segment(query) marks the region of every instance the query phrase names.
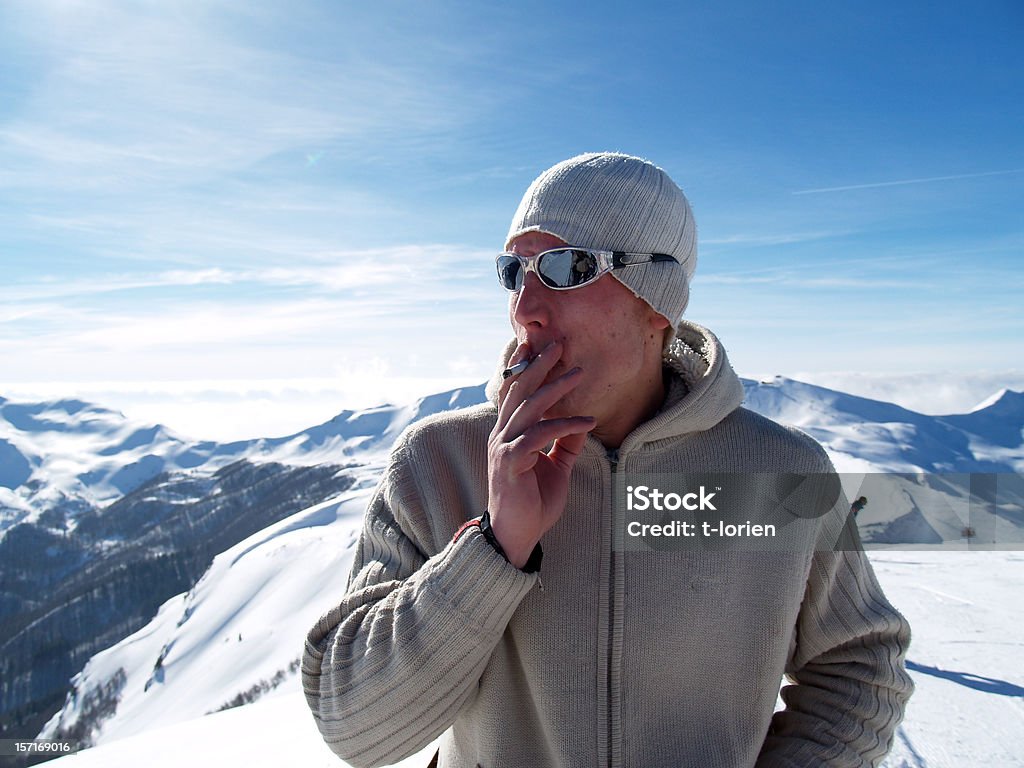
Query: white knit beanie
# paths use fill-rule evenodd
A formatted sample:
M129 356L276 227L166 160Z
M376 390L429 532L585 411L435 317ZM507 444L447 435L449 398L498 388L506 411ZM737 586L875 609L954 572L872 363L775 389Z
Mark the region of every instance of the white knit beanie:
M641 158L615 153L591 153L577 156L562 162L541 173L526 191L512 220L505 246L509 247L514 238L526 232L539 231L554 235L570 245L595 249L645 253L662 253L672 255L678 263L663 262L642 264L614 270L612 275L676 326L688 304L689 284L696 267L696 226L690 206L684 194L664 170Z

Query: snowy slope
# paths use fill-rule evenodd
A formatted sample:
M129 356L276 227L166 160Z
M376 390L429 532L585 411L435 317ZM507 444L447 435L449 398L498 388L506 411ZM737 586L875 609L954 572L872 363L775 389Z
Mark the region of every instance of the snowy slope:
M297 681L297 665L306 631L344 589L355 540L370 489L364 486L332 501L306 509L260 532L222 553L192 590L167 601L150 624L106 651L95 655L75 681L76 695L47 727L45 733L67 730L89 713L89 691L95 691L124 674L115 716L100 723L93 737L97 742L123 738L170 722L198 717L220 709L237 696L255 698L283 683L293 691Z
M1024 622L1024 552L908 552L872 552L871 560L887 596L909 619L914 633L907 663L916 688L885 768L959 768L966 766L999 768L1024 765L1024 666L1020 662L1024 641L1020 629Z
M1024 741L1024 669L1019 662L1023 642L1019 628L1024 617L1019 596L1024 590L1024 555L1017 553L874 553L872 560L885 592L909 619L915 633L908 664L917 689L883 768L963 768L970 766L1009 768L1022 765L1021 746ZM272 696L245 707L185 721L164 723L133 737L112 741L52 763L57 768L176 768L181 765L212 766L219 768L278 768L287 764L314 768L342 768L346 764L333 756L322 742L300 692L282 687ZM402 768L424 768L434 745L399 763Z
M870 503L858 519L862 537L867 546L900 546L912 543L949 547L1024 546L1024 440L1024 395L1004 389L965 415L929 416L890 404L778 377L765 382L744 381L746 406L774 420L796 426L814 437L825 447L842 478L847 498L867 497ZM969 542L964 534L969 528L973 535Z
M158 726L141 734L110 742L48 764L60 768L178 768L185 766L216 766L220 768L280 768L288 766L307 768L344 768L348 764L334 756L321 739L301 693L291 691L272 695L246 707L215 713L205 717ZM425 768L437 747L433 744L397 764L393 768Z

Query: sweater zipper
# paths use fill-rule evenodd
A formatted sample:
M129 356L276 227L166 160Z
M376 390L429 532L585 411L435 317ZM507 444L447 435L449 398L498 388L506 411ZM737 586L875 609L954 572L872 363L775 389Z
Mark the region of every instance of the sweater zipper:
M613 676L615 665L614 661L616 608L615 601L615 585L616 563L614 522L615 518L614 508L616 501L615 493L619 459L618 449L610 449L608 453L610 468L610 486L612 521L611 541L609 557L608 593L608 614L607 681L607 724L607 750L608 768L614 768L615 763L614 758L613 737L614 731L613 720L615 716L613 705L613 691L614 685Z

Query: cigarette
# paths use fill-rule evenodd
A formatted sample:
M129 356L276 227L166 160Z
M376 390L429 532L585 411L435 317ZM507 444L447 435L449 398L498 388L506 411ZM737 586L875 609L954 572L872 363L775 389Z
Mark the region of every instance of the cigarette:
M504 370L502 374L504 380L505 379L517 375L525 370L530 364L530 360L523 360L518 363Z

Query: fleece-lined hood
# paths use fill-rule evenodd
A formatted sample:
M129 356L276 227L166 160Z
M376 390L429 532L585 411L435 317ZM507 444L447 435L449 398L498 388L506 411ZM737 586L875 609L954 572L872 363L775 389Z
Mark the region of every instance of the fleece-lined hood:
M642 443L711 429L742 403L744 392L742 384L728 361L724 347L709 329L683 319L677 326L675 339L668 345L663 357L663 364L671 374L664 405L651 419L637 426L625 439L619 449L620 455ZM488 399L495 404L503 380L502 374L518 343L513 338L502 351L497 368L486 388Z

